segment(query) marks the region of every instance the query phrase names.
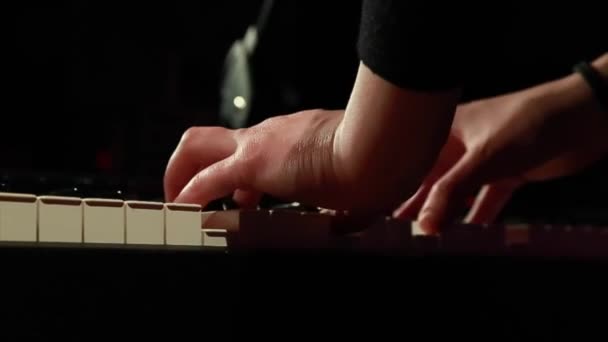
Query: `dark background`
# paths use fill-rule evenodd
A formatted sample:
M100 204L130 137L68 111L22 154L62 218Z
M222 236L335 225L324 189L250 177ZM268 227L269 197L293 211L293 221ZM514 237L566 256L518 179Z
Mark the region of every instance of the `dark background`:
M165 164L184 130L191 126L218 124L219 95L224 59L229 48L257 18L262 1L161 1L144 3L83 0L56 4L21 2L8 5L3 12L9 25L3 44L3 69L4 97L0 130L0 169L4 175L27 172L39 174L92 175L141 181L153 193L160 193ZM255 120L300 109L345 107L357 66L356 45L360 2L296 1L276 1L254 67L256 71L255 88L259 90L254 115ZM490 32L480 43L486 46L487 55L470 74L464 101L518 89L562 76L570 71L573 64L583 59L591 59L606 51L605 37L601 37L601 10L564 3L549 7L525 5L520 8L515 20L500 33ZM605 213L607 188L605 166L600 164L577 177L527 188L512 208L533 215L562 212L564 208L594 207ZM495 15L503 9L498 2L492 13L480 15Z

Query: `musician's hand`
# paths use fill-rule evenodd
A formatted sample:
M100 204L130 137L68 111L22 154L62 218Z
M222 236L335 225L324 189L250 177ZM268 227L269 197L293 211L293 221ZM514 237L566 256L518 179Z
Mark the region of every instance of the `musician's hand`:
M196 203L204 206L215 199L231 195L240 206L253 206L263 192L277 198L330 209L345 210L362 215L388 214L405 198L413 194L431 168L448 134L458 99L458 89L429 93L400 88L373 73L365 64L361 62L349 101L344 111L311 110L290 115L274 117L250 128L233 130L216 127L199 127L188 130L179 144L168 164L165 176L165 201Z
M164 183L166 200L170 202L183 202L200 204L204 206L214 199L233 195L234 200L242 207L254 206L259 200L262 192L284 199L296 199L315 203L331 205L331 201L338 200L348 203L348 198L340 197L339 182L334 173L333 143L335 131L343 116L344 111L311 110L294 114L274 117L250 128L232 130L219 127L193 127L184 134L167 166Z
M422 227L429 232L436 232L443 223L452 220L466 198L476 195L476 199L464 221L472 223L488 223L493 221L518 187L528 182L546 180L572 174L586 167L608 153L608 116L601 112L588 86L580 76L572 75L559 80L514 93L461 105L457 109L450 137L433 169L415 195L408 199L393 215L399 217L419 220Z

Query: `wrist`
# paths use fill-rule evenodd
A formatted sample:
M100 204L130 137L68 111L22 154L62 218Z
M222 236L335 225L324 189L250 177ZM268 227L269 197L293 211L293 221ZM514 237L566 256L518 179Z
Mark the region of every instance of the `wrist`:
M593 141L599 147L608 148L608 139L604 139L608 131L608 115L601 106L593 90L586 81L579 73L574 72L561 78L535 87L526 92L525 100L528 107L542 113L547 126L560 127L562 139L564 143L570 144L577 140ZM604 75L608 75L608 54L593 62L594 67Z
M582 114L590 114L601 111L599 104L596 99L593 91L582 76L576 72L553 81L548 82L532 88L526 92L525 101L531 105L536 106L536 108L547 113L556 114L563 114L564 112L575 113L580 116L580 120L585 118Z

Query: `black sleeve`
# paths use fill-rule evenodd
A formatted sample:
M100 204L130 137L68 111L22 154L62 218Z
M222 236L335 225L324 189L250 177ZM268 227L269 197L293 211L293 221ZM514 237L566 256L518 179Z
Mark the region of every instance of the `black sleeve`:
M443 90L461 86L467 70L479 54L476 49L481 44L476 37L477 31L484 29L478 17L486 15L459 2L445 2L397 0L363 0L358 46L359 57L363 63L382 78L400 87L425 91Z

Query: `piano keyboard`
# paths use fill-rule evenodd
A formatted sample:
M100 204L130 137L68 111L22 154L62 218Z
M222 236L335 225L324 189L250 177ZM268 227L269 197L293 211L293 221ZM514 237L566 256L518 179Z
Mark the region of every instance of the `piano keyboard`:
M433 236L423 234L416 222L392 219L388 217L365 218L287 206L278 206L273 209L256 210L232 209L205 211L198 205L111 199L46 196L37 196L29 194L0 193L0 245L5 246L13 244L44 246L55 246L140 248L217 249L230 251L249 250L338 250L422 255L437 254L526 255L578 257L608 257L608 227L573 225L525 225L521 224L484 226L480 225L454 224L444 227L441 233Z
M430 235L423 233L417 222L393 219L389 217L365 218L354 217L347 215L275 210L234 210L211 212L204 214L203 226L216 229L203 229L206 241L214 236L224 238L227 246L235 250L278 249L294 249L356 251L395 255L423 256L428 255L466 255L499 256L597 258L608 261L608 226L529 224L500 224L490 225L452 224L444 226L440 234Z
M388 326L401 327L403 321L410 321L412 329L432 330L436 325L454 327L450 334L473 322L494 323L497 330L504 329L504 319L529 313L529 326L537 326L540 319L556 314L553 306L547 306L546 313L531 309L526 302L543 307L545 303L554 303L563 309L563 297L570 295L575 303L596 303L599 310L606 307L597 300L605 297L606 282L598 281L608 259L608 226L514 224L485 226L458 224L447 225L440 235L423 235L416 222L381 217L364 218L286 206L255 210L226 209L210 211L199 206L156 202L0 193L0 257L4 262L0 289L3 296L2 309L7 313L3 331L13 328L19 336L57 336L64 340L89 340L92 332L113 338L126 335L174 338L182 333L184 337L202 333L213 340L225 339L227 332L242 331L250 337L256 333L268 340L268 333L284 338L294 331L314 331L314 336L327 335L325 325L338 328L335 336L343 339L345 331L360 331L342 328L353 322L369 327L369 316L362 310L371 304L373 314L387 312L385 304L408 309L420 322L389 314L399 321L386 325L386 318L369 330L374 338ZM545 263L546 257L569 257L599 260L599 269L596 263ZM337 251L338 258L314 258L289 251ZM398 255L406 258L351 258L349 252ZM258 258L247 251L270 251L270 258ZM586 308L565 313L562 321L571 321L571 312L585 312ZM343 325L335 325L335 317L349 317ZM315 314L303 314L302 307L310 308ZM260 307L270 311L271 315L260 315ZM279 334L276 327L290 327ZM439 311L439 319L427 320ZM311 316L320 318L310 325ZM470 306L477 301L485 305Z
M97 244L139 246L203 246L203 240L201 207L197 205L138 201L125 201L114 199L85 198L54 196L37 196L30 194L0 193L0 242L54 244L52 243L93 245Z

